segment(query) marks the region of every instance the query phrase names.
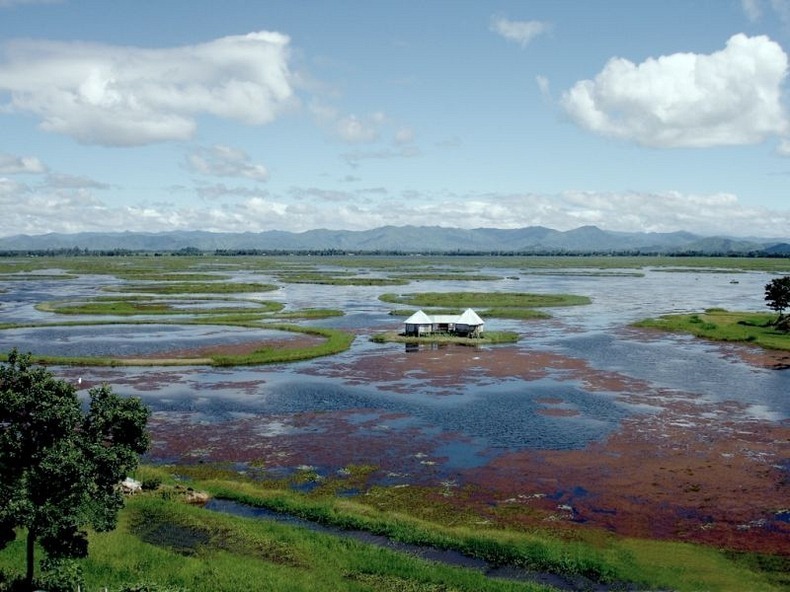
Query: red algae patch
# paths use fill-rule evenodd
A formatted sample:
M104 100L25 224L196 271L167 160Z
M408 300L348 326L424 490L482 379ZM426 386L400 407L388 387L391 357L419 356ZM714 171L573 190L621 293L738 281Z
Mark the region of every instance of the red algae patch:
M458 386L481 380L515 378L531 381L558 374L568 378L579 377L590 371L585 361L545 351L526 351L517 347L499 346L492 348L477 348L464 346L451 345L434 349L425 348L413 351L389 350L361 355L352 361L313 371L313 373L334 377L342 377L352 384L387 383L388 388L400 392L412 391L414 381L435 387L447 387Z
M678 398L666 401L659 413L634 416L625 420L620 430L602 442L594 443L581 450L559 451L522 451L505 454L480 469L465 474L465 480L483 487L500 499L515 501L540 512L517 514L519 520L539 524L545 521L588 524L631 536L687 540L740 550L788 553L789 526L779 515L787 510L787 472L780 464L786 460L790 438L788 427L745 417L742 409L732 403L702 405Z
M582 528L602 529L630 536L698 542L729 549L789 554L788 459L790 455L790 425L754 415L754 410L739 402L710 400L693 393L661 389L617 373L592 369L585 361L556 353L507 347L485 348L452 347L406 351L391 348L305 368L313 375L342 378L347 384L381 384L390 392L451 394L455 385L493 384L502 379L537 380L547 377L582 385L586 391L613 398L633 409L607 437L576 450L476 450L464 434L430 429L407 413L365 409L248 416L210 423L199 422L199 414L156 413L150 422L155 439L151 457L174 462L234 462L287 471L303 464L329 475L347 465L375 465L372 482L386 485L419 484L438 488L449 479L470 494L446 497L446 501L489 518L492 522L519 528L549 528L560 531ZM571 401L552 394L536 399L535 413L562 422L587 421ZM448 456L461 448L473 459L462 466Z

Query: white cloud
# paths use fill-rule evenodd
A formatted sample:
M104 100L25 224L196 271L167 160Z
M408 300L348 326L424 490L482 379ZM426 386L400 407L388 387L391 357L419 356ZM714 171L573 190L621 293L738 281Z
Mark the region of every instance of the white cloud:
M210 185L199 185L195 190L200 197L206 199L234 198L265 197L268 195L268 191L255 188L239 187L230 187L222 183Z
M83 143L120 146L139 145L168 140L182 140L191 137L197 126L196 117L203 113L256 126L270 122L295 99L288 67L288 36L273 32L258 32L245 35L225 37L202 44L164 49L149 49L86 43L20 40L4 44L4 58L0 65L0 91L10 92L11 100L4 108L11 111L33 113L41 119L40 128L68 135Z
M342 158L350 165L355 167L359 165L360 161L367 160L388 160L404 158L414 158L420 156L421 152L419 148L413 145L401 145L394 149L388 148L377 150L359 151L349 152L342 154Z
M394 141L397 145L401 145L408 144L414 142L415 138L415 134L412 128L406 127L402 127L396 131Z
M540 92L545 102L552 103L550 83L547 77L540 75L536 76L536 82Z
M85 177L59 173L52 173L47 175L46 180L46 186L51 188L60 189L109 189L110 185Z
M201 230L231 232L255 232L267 230L303 231L318 228L362 230L386 225L422 224L464 228L479 227L514 228L539 225L566 231L590 223L607 230L655 232L689 231L704 235L755 236L789 239L790 210L770 210L743 205L735 195L725 193L701 195L667 192L663 193L568 191L557 194L438 194L413 192L396 195L379 189L340 191L319 187L295 187L280 195L221 185L200 187L202 197L211 198L232 196L238 199L220 203L208 201L197 207L163 203L114 206L95 197L89 189L54 189L45 185L35 187L0 177L0 206L4 209L0 224L0 236L54 232L113 231L120 229L135 231Z
M347 143L355 144L362 143L372 143L379 139L380 135L380 126L386 120L382 113L376 113L365 118L361 118L352 114L339 119L335 122L335 129L336 137Z
M760 0L741 0L741 5L743 10L747 17L750 21L755 22L761 18L762 14L762 8L760 4Z
M38 174L46 172L47 169L38 158L32 157L15 156L8 154L0 153L0 174Z
M325 130L329 136L344 143L351 144L365 144L377 142L381 137L383 128L389 121L387 115L381 112L376 112L363 116L352 114L343 115L337 108L317 100L313 100L309 105L309 109L317 124Z
M551 27L548 23L539 21L518 21L510 20L502 16L492 16L490 23L490 30L498 34L507 40L517 43L524 47L537 37L549 31Z
M785 134L789 127L781 96L782 86L788 66L787 56L779 45L765 36L751 37L739 34L729 39L724 49L709 55L681 53L649 59L637 65L623 58L612 58L594 80L581 80L562 95L561 104L573 121L582 127L596 133L655 147L702 147L758 143L771 136Z
M761 0L741 0L741 6L749 21L755 23L761 20L765 14L764 6L768 7L768 12L774 14L786 28L790 26L790 0L766 0L765 3Z
M216 145L210 148L197 149L187 156L186 162L189 169L200 174L223 177L235 177L248 179L261 182L268 180L268 171L264 165L251 163L248 154L242 150L222 145Z

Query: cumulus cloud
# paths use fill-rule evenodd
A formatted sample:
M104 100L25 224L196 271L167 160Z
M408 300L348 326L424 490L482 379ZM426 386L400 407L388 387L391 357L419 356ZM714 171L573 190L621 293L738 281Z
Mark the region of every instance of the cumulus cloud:
M534 20L528 21L518 21L510 20L502 16L495 15L491 18L489 27L491 31L496 33L505 39L519 44L523 47L525 47L538 36L545 33L551 29L548 23Z
M46 172L47 169L38 158L27 156L17 156L8 154L0 153L0 174L38 174Z
M247 153L242 150L222 145L216 145L210 148L198 148L188 155L186 160L188 169L201 174L222 177L235 177L248 179L261 182L268 180L268 170L264 165L252 163Z
M10 94L10 101L3 107L7 110L33 114L40 118L40 129L68 135L83 143L117 146L142 145L160 141L189 139L196 130L198 115L205 114L253 125L269 123L295 99L289 67L289 38L279 33L266 31L222 38L202 44L162 49L149 49L88 43L20 40L6 43L0 63L0 90Z
M622 58L612 58L593 80L581 80L562 95L561 104L572 120L582 127L593 132L654 147L703 147L757 143L771 136L788 133L788 121L783 105L781 93L788 66L787 55L777 43L764 36L753 37L737 34L730 38L723 50L710 54L679 53L647 60L638 65Z

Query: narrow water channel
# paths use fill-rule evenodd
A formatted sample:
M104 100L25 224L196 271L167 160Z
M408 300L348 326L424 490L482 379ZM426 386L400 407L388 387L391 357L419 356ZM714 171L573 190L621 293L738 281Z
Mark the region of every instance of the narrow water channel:
M545 572L532 571L515 566L495 565L481 559L469 556L454 550L400 542L384 535L379 535L361 530L347 530L310 521L285 513L277 512L266 508L256 507L229 500L213 498L207 502L204 508L211 511L249 518L274 521L279 523L308 529L315 532L348 538L364 543L415 556L425 560L443 564L477 570L483 573L486 577L536 583L567 591L604 592L612 590L624 591L639 590L639 588L622 582L607 584L595 582L583 576L567 576Z

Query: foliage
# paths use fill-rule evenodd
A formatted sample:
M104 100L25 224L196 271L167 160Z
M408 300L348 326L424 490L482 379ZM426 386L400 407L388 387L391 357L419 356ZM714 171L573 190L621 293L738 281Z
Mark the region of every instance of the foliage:
M778 312L779 316L777 323L782 319L784 312L790 305L790 276L772 279L765 287L765 298L767 306L772 310Z
M634 324L636 327L658 329L665 331L691 334L695 336L716 341L735 342L744 342L770 349L790 350L790 336L777 330L771 315L756 313L734 312L718 309L711 309L702 313L667 315L654 319L646 319Z
M8 363L0 367L0 518L0 549L15 540L17 528L26 530L27 569L25 579L29 586L33 581L35 544L39 543L51 565L62 559L85 557L88 551L86 526L102 531L114 529L123 498L116 485L137 466L140 456L149 446L149 437L145 429L149 412L138 399L118 397L107 385L91 389L89 408L84 413L74 385L56 378L45 367L32 367L30 354L21 355L14 349L8 356Z

